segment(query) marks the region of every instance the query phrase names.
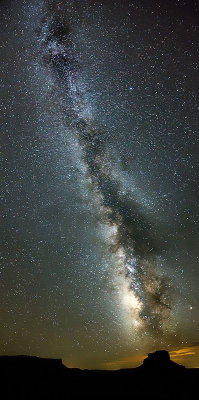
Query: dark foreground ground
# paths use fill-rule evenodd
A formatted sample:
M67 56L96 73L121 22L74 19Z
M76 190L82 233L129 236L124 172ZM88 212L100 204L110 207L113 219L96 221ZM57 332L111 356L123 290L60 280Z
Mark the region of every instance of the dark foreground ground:
M4 356L0 357L0 389L1 399L18 399L22 400L35 399L35 400L42 399L99 399L158 399L162 400L167 399L195 399L199 398L199 369L187 369L170 361L168 352L161 351L150 354L144 361L143 365L137 368L124 370L112 371L91 371L65 368L61 360L47 359L25 356Z

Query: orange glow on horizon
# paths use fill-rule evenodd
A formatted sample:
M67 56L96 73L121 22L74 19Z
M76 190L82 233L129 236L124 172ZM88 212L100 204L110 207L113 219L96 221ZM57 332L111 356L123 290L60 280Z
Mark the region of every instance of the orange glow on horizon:
M187 346L186 347L179 349L170 351L170 356L171 360L184 365L189 368L199 368L199 344L195 344L197 345Z
M171 360L175 362L183 365L188 368L199 368L199 344L196 344L196 345L184 347L183 348L169 351L170 357ZM118 369L133 368L138 366L142 364L143 360L147 357L147 354L143 355L131 356L126 357L116 360L105 362L100 365L101 369L110 369L114 370Z
M120 359L107 362L101 364L101 368L104 369L110 369L115 370L119 369L132 368L136 367L142 364L143 360L148 356L146 355L139 355L135 356L128 356Z

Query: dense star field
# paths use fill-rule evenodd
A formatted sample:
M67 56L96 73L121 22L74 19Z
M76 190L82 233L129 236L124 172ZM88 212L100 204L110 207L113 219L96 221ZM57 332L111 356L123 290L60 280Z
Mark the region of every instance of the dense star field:
M199 81L198 76L199 2L184 0L134 0L128 1L54 0L4 1L0 3L1 41L1 103L2 207L1 238L0 297L1 303L0 354L25 354L61 358L67 366L85 368L119 368L139 365L146 354L157 349L169 349L172 359L188 366L199 367L199 312L198 179L199 175L198 154L198 141Z

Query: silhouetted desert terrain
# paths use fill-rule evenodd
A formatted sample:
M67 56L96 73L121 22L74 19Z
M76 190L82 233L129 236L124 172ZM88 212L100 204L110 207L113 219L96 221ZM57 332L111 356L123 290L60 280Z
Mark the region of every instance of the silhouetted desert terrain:
M183 399L197 399L197 385L199 378L199 369L188 369L171 361L168 352L164 351L158 351L149 354L140 367L132 369L113 371L102 371L71 369L63 365L61 359L50 359L28 356L0 356L0 363L1 385L1 393L5 393L1 399L57 399L94 399L98 398L103 399L113 399L117 398L126 399L174 399L178 400Z

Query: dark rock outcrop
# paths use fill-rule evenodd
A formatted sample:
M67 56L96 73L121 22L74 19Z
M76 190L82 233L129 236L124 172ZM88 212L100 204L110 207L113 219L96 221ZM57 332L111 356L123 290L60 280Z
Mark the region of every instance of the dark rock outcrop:
M185 367L174 362L175 361L170 360L170 356L168 351L164 350L160 350L153 353L149 353L147 358L144 359L143 363L142 368L151 369L155 369L160 371L163 370L168 369L166 370L173 369L180 369L178 368L184 369Z

